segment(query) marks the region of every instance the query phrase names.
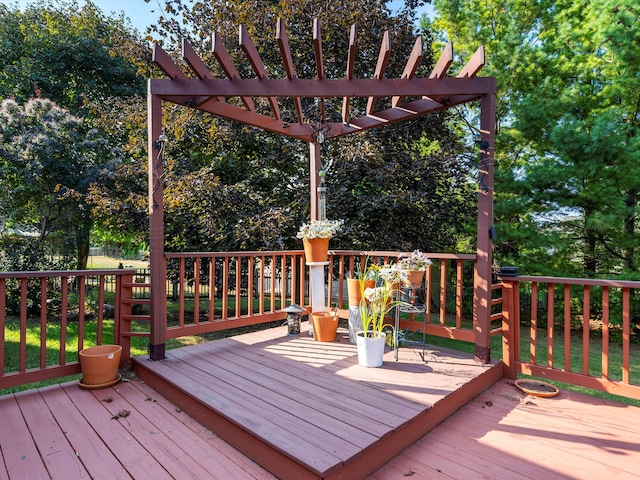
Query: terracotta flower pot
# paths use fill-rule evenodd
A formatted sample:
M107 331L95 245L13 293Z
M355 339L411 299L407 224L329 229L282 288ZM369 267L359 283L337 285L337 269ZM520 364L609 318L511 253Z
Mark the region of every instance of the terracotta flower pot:
M79 353L79 359L83 376L79 383L80 387L94 389L108 387L120 381L121 377L118 372L122 348L120 345L101 345L83 349Z
M313 239L303 239L303 243L305 252L305 258L307 263L316 262L326 262L328 258L328 250L329 238L315 238Z
M421 285L425 272L424 270L406 270L407 276L407 277L409 284L413 286L417 286Z
M360 279L347 278L347 286L349 302L349 306L359 306L361 298ZM368 288L375 288L375 280L365 280L364 283L365 290Z
M314 340L321 342L332 342L336 339L338 323L338 317L328 312L312 312Z

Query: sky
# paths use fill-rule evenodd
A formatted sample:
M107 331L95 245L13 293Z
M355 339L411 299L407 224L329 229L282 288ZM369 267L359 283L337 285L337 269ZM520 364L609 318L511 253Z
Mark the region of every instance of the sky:
M143 0L91 0L108 16L111 14L118 15L122 12L130 19L131 23L140 33L144 32L147 26L153 23L157 20L159 13L164 11L162 5L164 4L163 0L150 0L148 3ZM34 3L34 0L3 0L8 4L12 5L16 4L21 8L29 4ZM404 0L393 0L389 2L389 7L393 9L402 4ZM431 5L429 4L420 11L418 17L422 11L426 12L430 16L433 10ZM82 5L84 0L77 0Z

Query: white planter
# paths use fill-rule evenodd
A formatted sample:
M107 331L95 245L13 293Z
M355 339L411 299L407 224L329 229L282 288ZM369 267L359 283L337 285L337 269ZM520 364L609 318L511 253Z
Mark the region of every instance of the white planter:
M358 355L358 361L359 365L367 367L380 367L383 363L383 357L385 348L386 336L384 333L375 333L373 337L365 337L365 332L358 332L356 336L356 340Z

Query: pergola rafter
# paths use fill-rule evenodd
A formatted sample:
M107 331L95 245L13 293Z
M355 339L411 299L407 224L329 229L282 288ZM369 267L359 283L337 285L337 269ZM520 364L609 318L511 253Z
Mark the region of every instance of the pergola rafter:
M169 78L148 80L149 124L149 197L151 276L151 326L150 358L156 360L164 357L165 289L162 158L155 152L162 134L162 101L170 102L308 142L310 147L311 218L317 218L317 203L316 192L319 185L320 147L321 140L345 136L446 109L480 99L481 185L478 191L478 224L474 295L474 328L476 335L476 358L483 363L490 361L489 336L491 324L491 306L493 190L493 149L495 130L496 79L476 77L485 64L484 50L481 46L454 78L446 75L453 61L453 46L448 43L428 78L415 77L423 56L422 38L417 38L400 78L386 78L385 73L391 50L390 32L384 33L375 70L369 78L355 78L354 70L357 54L356 26L351 26L345 76L338 79L327 78L324 70L320 23L314 19L312 35L316 69L316 78L304 79L297 77L283 22L279 18L276 27L276 38L286 78L270 78L258 51L244 26L239 27L239 44L253 70L254 78L242 78L217 33L213 33L213 53L224 74L224 78L216 78L187 41L183 41L182 56L190 71L188 76L158 44L153 49L153 60ZM341 121L327 121L325 109L326 99L342 101ZM302 106L302 98L316 98L320 112L319 118L305 118ZM351 103L354 98L367 98L366 108L355 117ZM281 110L284 98L292 101L295 110L287 119ZM264 100L268 106L257 111L256 99ZM385 105L379 110L375 110L378 103Z
M385 72L391 51L390 32L384 33L376 66L372 78L362 79L354 78L353 73L356 56L356 26L351 27L346 73L343 79L330 79L325 77L324 71L320 24L316 19L313 25L313 46L316 62L316 77L312 79L297 78L282 21L278 20L276 35L287 78L270 79L262 60L246 28L242 25L239 30L239 44L252 67L256 78L241 78L219 35L213 34L213 53L227 78L215 79L187 41L183 41L183 57L195 77L189 79L159 45L154 47L153 60L173 82L158 78L150 80L150 93L158 96L163 100L195 108L202 111L309 142L315 142L313 126L318 119L304 119L301 98L318 98L320 105L320 121L327 124L325 138L339 137L419 116L478 99L483 95L491 92L495 84L493 79L475 77L484 65L484 51L481 46L454 79L445 75L453 60L453 47L448 43L429 78L416 78L415 73L423 58L421 37L417 38L402 75L399 79L385 78ZM326 98L343 98L342 122L327 122L323 104ZM367 98L366 113L359 117L350 119L350 100L357 97ZM279 98L292 98L296 109L296 118L282 119ZM257 112L254 98L267 98L271 115ZM377 98L391 97L391 107L375 111ZM225 101L230 98L241 98L244 108Z

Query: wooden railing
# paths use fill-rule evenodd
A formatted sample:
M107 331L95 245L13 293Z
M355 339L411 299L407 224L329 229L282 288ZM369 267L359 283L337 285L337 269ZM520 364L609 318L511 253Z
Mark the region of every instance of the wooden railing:
M304 251L280 251L276 252L246 252L166 253L168 283L177 288L177 313L168 314L165 336L171 338L200 334L285 319L287 315L281 310L292 303L306 305L308 284L304 274ZM187 299L185 293L187 285L192 287L193 299Z
M492 326L491 335L502 333L505 375L513 377L518 373L538 376L634 398L640 398L640 346L638 342L640 307L640 282L516 276L500 278L502 284L492 286L495 294L492 300L492 322L502 321L502 326ZM39 272L0 272L0 389L79 373L78 352L88 344L117 343L123 346L122 364L129 359L131 338L149 335L149 315L145 310L147 299L133 298L150 285L136 281L135 271L129 269ZM176 291L175 308L166 327L167 339L284 319L282 308L291 303L309 306L309 280L302 251L282 252L248 252L167 254L168 283ZM424 300L427 309L426 326L427 334L474 342L473 287L474 255L429 254L434 264L427 270ZM391 263L401 252L371 252L331 251L327 273L327 298L332 307L337 305L342 318L348 318L346 279L353 276L362 262ZM420 331L425 324L409 316L401 324L402 328ZM187 285L195 286L189 300L184 294ZM72 337L69 333L72 324L77 326ZM19 333L14 337L7 336L9 330Z
M505 277L501 278L503 286L503 361L505 365L505 376L514 378L517 373L541 377L633 398L640 399L640 345L638 341L640 308L640 282L565 278L521 276Z
M431 335L471 342L475 342L473 306L474 270L475 254L459 254L427 253L433 263L427 269L425 276L425 289L417 300L426 306L426 333ZM341 318L348 318L348 307L346 285L346 278L354 278L360 264L366 261L381 264L393 263L402 252L360 252L335 250L330 252L331 256L329 267L330 276L333 280L329 285L328 297L334 307L337 303ZM422 332L424 326L420 318L413 314L401 321L400 328Z
M303 251L280 251L276 252L166 253L168 282L176 292L177 313L168 315L166 338L175 338L285 319L282 309L292 302L309 308L309 277L305 267ZM475 340L473 319L474 255L438 254L428 253L433 262L426 272L426 289L423 300L427 309L426 324L427 334L471 342ZM346 278L355 277L359 265L366 261L382 264L393 262L403 252L360 252L335 250L330 252L327 270L327 307L337 306L340 318L348 318ZM401 322L402 328L421 332L425 324L412 317ZM187 299L184 293L188 287L193 293L193 299Z
M123 329L132 305L140 301L131 299L134 270L109 270L55 271L25 272L0 272L0 389L81 373L77 353L89 344L116 343L124 345L121 363L129 359L128 332ZM111 331L105 330L106 318L114 318L113 323L109 322ZM18 333L16 337L6 335L9 330ZM114 277L116 282L106 281ZM110 291L106 285L114 286ZM10 323L12 328L6 328Z

